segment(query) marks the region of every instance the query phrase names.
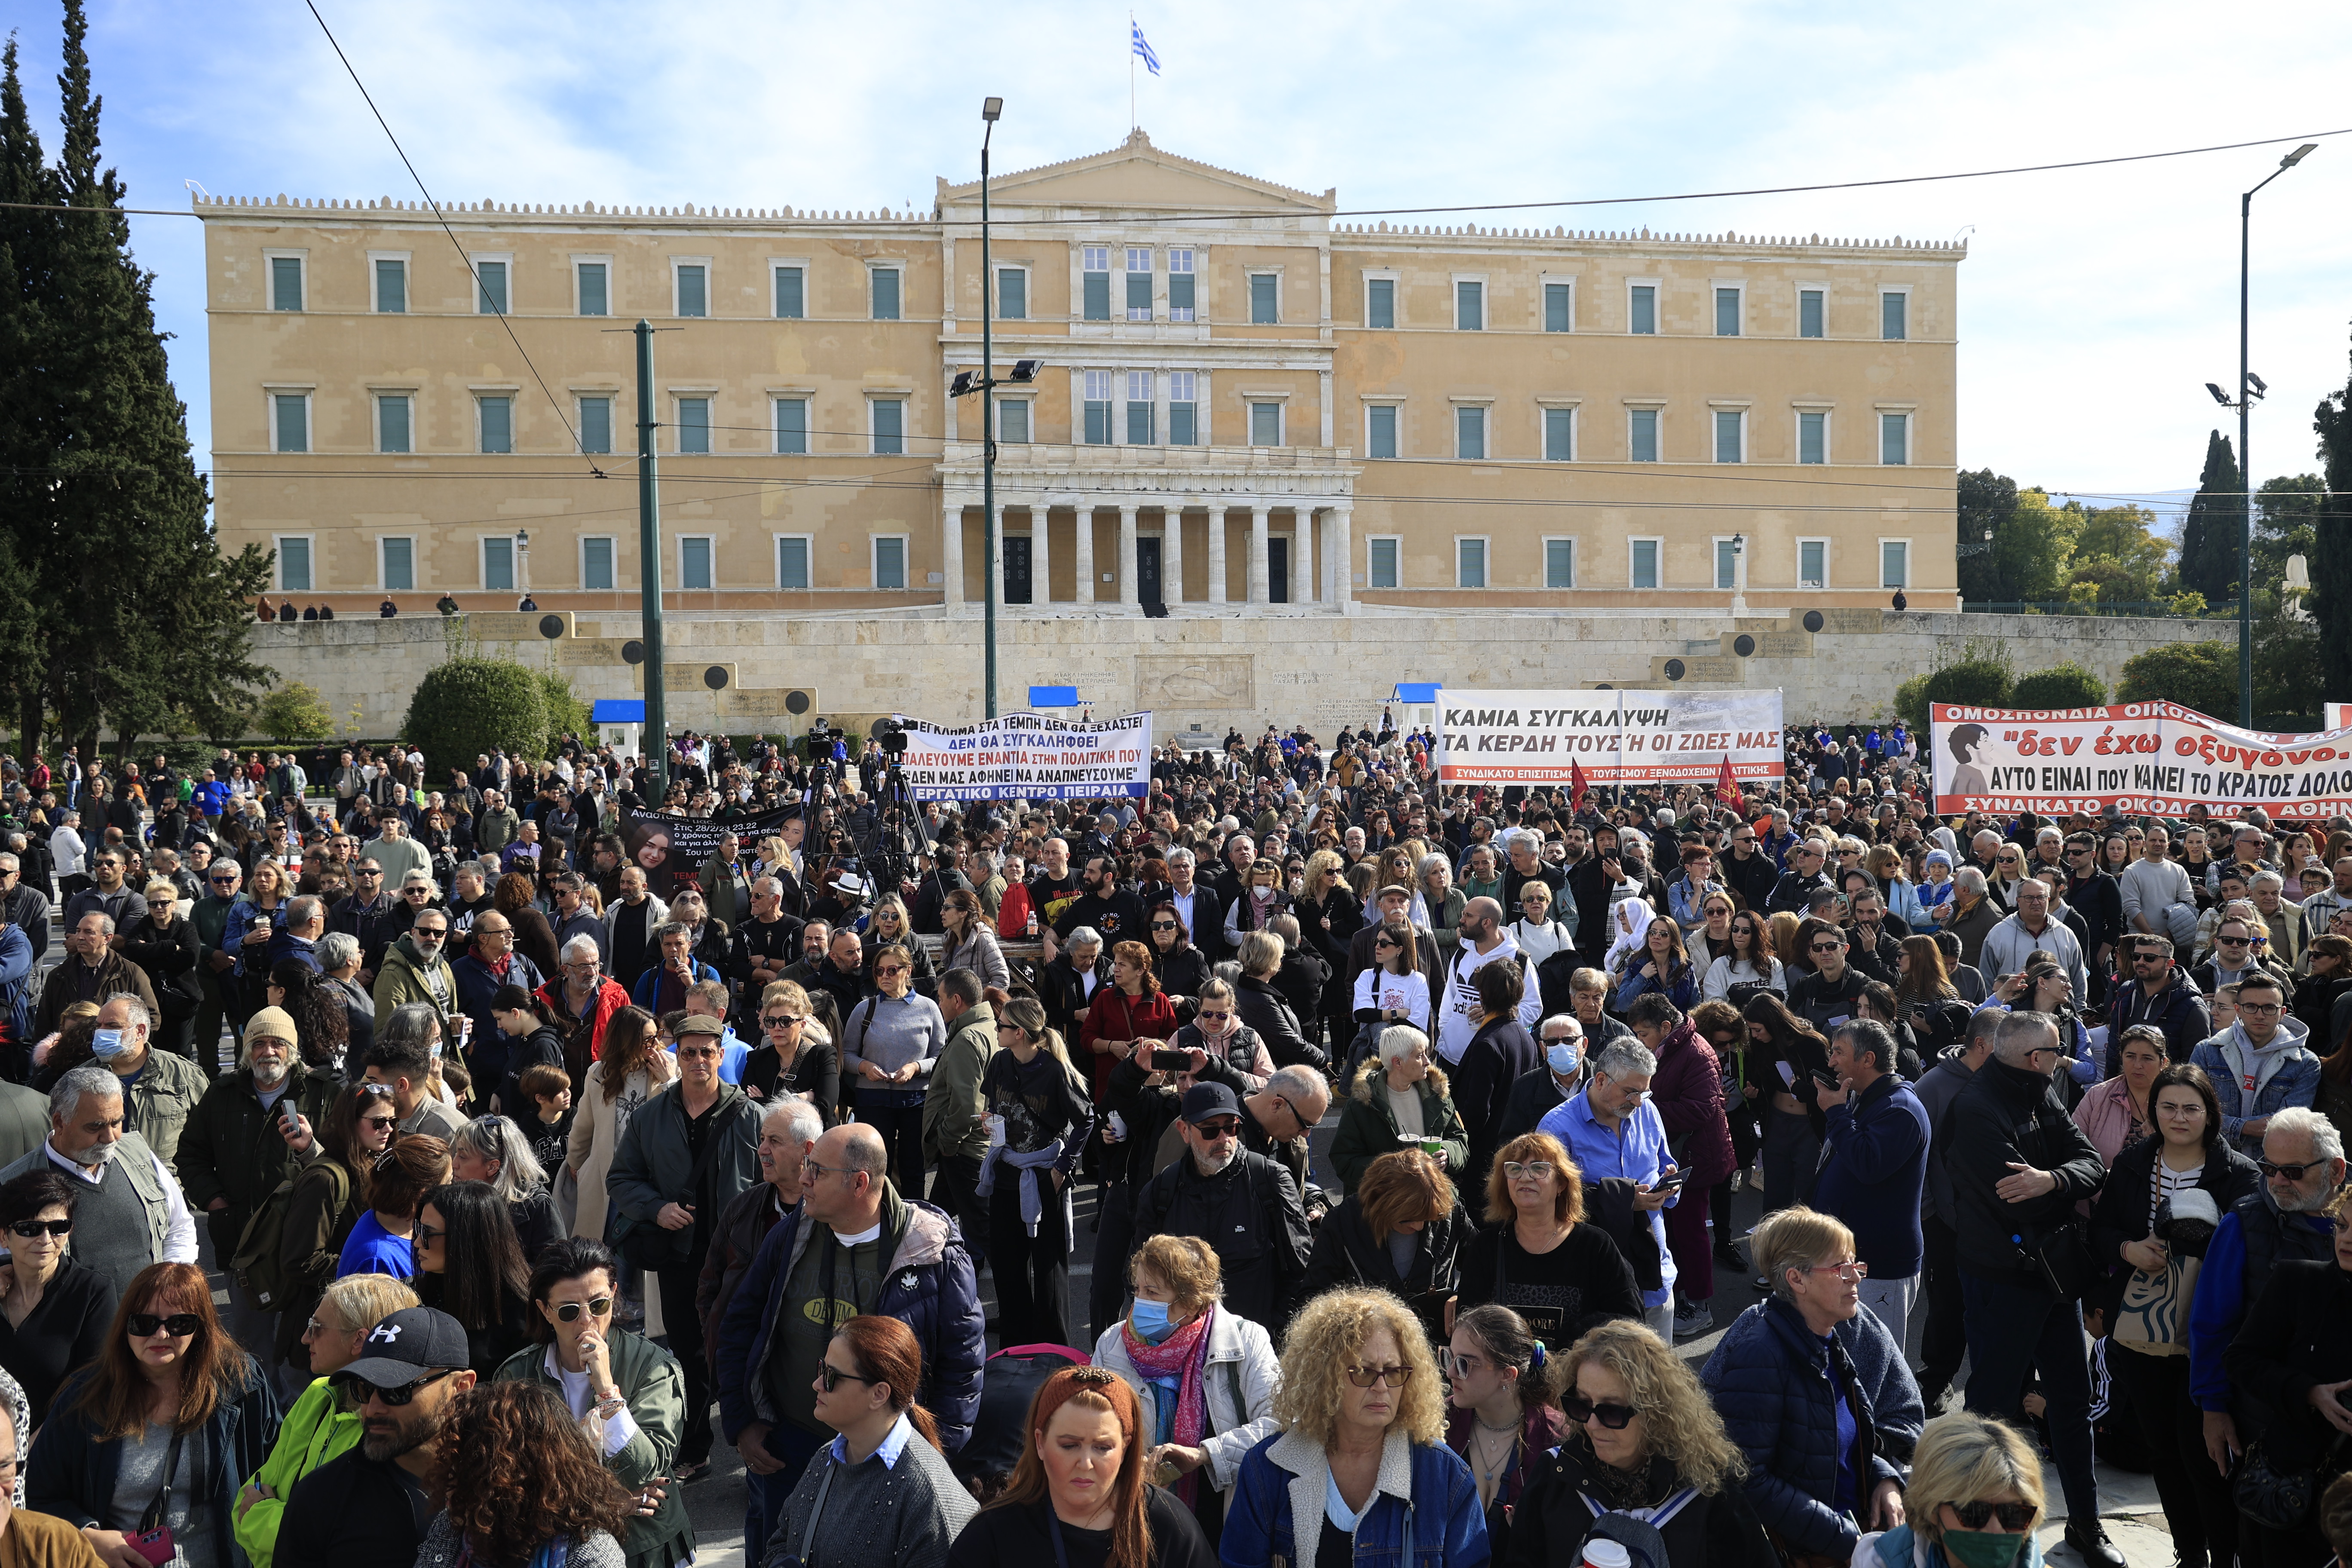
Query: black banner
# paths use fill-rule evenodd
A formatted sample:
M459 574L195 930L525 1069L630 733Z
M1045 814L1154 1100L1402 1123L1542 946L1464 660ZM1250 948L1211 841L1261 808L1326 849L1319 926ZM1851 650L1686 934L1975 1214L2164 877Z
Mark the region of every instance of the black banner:
M649 892L667 902L676 888L689 885L699 888L698 870L726 835L735 834L748 851L762 838L781 835L784 824L802 810L797 805L729 822L643 812L623 812L621 833L627 858L646 872Z

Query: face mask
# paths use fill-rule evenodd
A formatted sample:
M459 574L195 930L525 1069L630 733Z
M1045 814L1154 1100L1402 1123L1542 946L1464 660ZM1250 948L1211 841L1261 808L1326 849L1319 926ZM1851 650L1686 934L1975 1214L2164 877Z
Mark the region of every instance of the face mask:
M1946 1530L1940 1538L1946 1554L1958 1568L2006 1568L2017 1559L2028 1539L2025 1535L1968 1530Z
M1571 1076L1577 1071L1580 1063L1580 1047L1575 1043L1563 1042L1548 1045L1546 1053L1548 1064L1551 1071L1561 1077Z
M1135 1301L1130 1319L1131 1325L1137 1337L1150 1344L1159 1344L1175 1331L1171 1318L1169 1304L1139 1299Z
M91 1040L92 1055L101 1060L110 1059L121 1054L125 1048L124 1033L120 1029L101 1029L94 1032Z

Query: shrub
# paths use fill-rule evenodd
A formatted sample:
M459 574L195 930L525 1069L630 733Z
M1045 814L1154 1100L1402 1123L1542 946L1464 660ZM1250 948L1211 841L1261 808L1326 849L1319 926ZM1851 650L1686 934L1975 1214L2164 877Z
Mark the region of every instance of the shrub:
M567 732L578 737L584 742L593 742L594 731L592 703L575 694L569 677L553 668L541 670L537 676L546 719L547 749L551 753L561 737Z
M2115 697L2119 702L2172 701L2211 717L2235 721L2239 692L2237 649L2233 644L2213 641L2172 644L2148 649L2127 659Z
M1985 646L1971 643L1958 651L1958 657L1927 674L1922 693L1927 702L1956 703L1993 707L2009 707L2013 678L2007 649L2000 645Z
M2011 694L2011 706L2025 710L2055 710L2101 706L2107 700L2105 685L2095 673L2075 663L2066 662L2028 673L2015 682Z
M274 689L264 698L257 710L255 722L261 735L280 742L327 738L334 732L333 720L315 689L306 683L296 681Z
M509 660L455 658L430 670L414 693L401 737L425 752L427 780L444 780L453 768L471 768L477 756L501 746L513 755L536 758L544 755L548 733L547 708L539 677L520 664Z
M1896 689L1893 703L1895 712L1914 732L1924 736L1927 731L1929 722L1928 700L1927 689L1929 675L1923 673L1905 680Z

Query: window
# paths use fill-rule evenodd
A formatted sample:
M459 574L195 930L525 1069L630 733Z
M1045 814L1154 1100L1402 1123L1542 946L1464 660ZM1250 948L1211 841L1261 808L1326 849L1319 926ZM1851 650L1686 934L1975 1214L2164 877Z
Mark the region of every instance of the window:
M1572 589L1575 585L1575 540L1568 538L1551 538L1544 541L1545 553L1545 587L1549 589Z
M271 309L277 311L301 311L304 308L304 263L302 258L279 256L269 258L271 283Z
M678 263L674 266L676 315L682 318L705 318L709 313L707 265L696 263Z
M1084 442L1088 445L1108 446L1112 441L1111 408L1113 374L1107 371L1088 371L1084 374Z
M1026 286L1029 275L1024 268L1001 268L997 269L995 307L997 318L1003 320L1025 320L1028 316Z
M1635 589L1656 589L1660 584L1660 558L1663 542L1655 537L1630 540L1630 585Z
M1881 435L1881 463L1889 466L1903 466L1908 463L1908 429L1911 416L1902 413L1882 413L1880 416Z
M877 321L897 321L901 319L900 283L902 275L898 268L877 267L870 270L871 319Z
M1196 302L1196 252L1190 248L1173 248L1168 254L1169 290L1169 319L1172 321L1191 321L1195 319Z
M480 564L483 589L512 593L516 588L514 541L509 534L485 535L481 541Z
M479 450L486 454L504 454L512 452L512 398L509 395L481 395L477 399L479 442Z
M809 451L808 400L799 397L780 397L773 400L775 450L778 454L804 455Z
M1715 587L1719 590L1732 590L1737 587L1738 553L1730 538L1717 538L1714 542Z
M306 536L280 536L276 540L278 584L280 592L312 592L311 560L311 540Z
M406 537L386 537L379 540L380 577L383 592L413 592L415 586L414 566L414 541Z
M578 400L579 431L582 447L585 453L608 454L613 450L612 397L608 395L583 395Z
M1799 334L1801 338L1820 339L1825 337L1825 291L1817 288L1799 290Z
M1459 331L1484 331L1483 283L1477 280L1457 279L1455 287L1456 300L1456 326Z
M1456 538L1456 564L1457 588L1484 589L1486 585L1486 540L1483 538Z
M1548 332L1567 332L1572 331L1572 285L1566 283L1547 282L1544 286L1544 331Z
M1278 324L1279 275L1273 273L1256 273L1249 276L1251 324Z
M904 536L876 536L873 545L873 564L874 586L877 589L902 590L906 588L906 560L907 542ZM1042 584L1037 597L1043 598Z
M591 536L581 540L581 569L582 587L586 590L611 590L615 587L614 561L614 540L609 536Z
M681 536L678 541L679 553L679 587L684 590L709 590L713 588L713 540L709 536Z
M1153 373L1147 371L1129 371L1126 378L1126 444L1132 446L1150 446L1154 444L1155 414Z
M805 318L805 287L804 268L794 266L774 266L772 272L775 319L796 320Z
M1737 287L1718 287L1714 289L1715 304L1715 334L1720 337L1739 336L1741 329L1742 289Z
M904 455L904 399L875 398L869 400L873 455Z
M1393 330L1395 326L1395 279L1379 278L1367 279L1367 327L1375 330Z
M1744 461L1744 410L1717 409L1714 413L1714 460L1718 463L1736 464Z
M1629 458L1636 462L1659 462L1659 410L1636 408L1629 411Z
M1028 398L1004 400L997 404L1000 441L1026 444L1033 440L1032 404Z
M1486 408L1479 405L1463 405L1455 409L1457 459L1485 460L1486 455Z
M1082 246L1082 320L1108 321L1110 318L1109 300L1109 248L1106 246Z
M1907 587L1907 541L1882 540L1881 544L1881 587L1899 590Z
M273 394L274 448L278 453L304 453L310 450L309 424L308 416L310 397L308 393Z
M1249 405L1250 416L1250 445L1260 447L1277 447L1282 445L1282 405L1278 403L1254 403Z
M777 584L780 589L808 590L811 586L811 539L807 536L780 536L777 541Z
M380 258L373 262L375 288L375 310L377 313L406 313L405 261L402 259Z
M1368 539L1368 587L1393 589L1400 586L1402 538L1398 536L1372 536Z
M609 314L610 301L608 264L602 262L582 262L575 265L575 279L578 313L583 316L604 316Z
M381 395L376 398L378 449L382 453L405 454L412 451L411 418L411 398L406 395Z
M1198 417L1197 382L1196 372L1171 372L1169 376L1168 390L1170 417L1168 437L1170 445L1185 446L1202 444ZM1171 292L1176 279L1171 275Z
M1367 405L1367 457L1373 458L1394 458L1398 457L1398 405L1391 403Z
M1826 465L1828 413L1801 410L1798 415L1798 459L1801 465Z
M503 315L509 313L508 263L503 260L478 260L473 262L478 282L478 313Z
M1656 300L1657 289L1655 284L1634 284L1630 287L1629 311L1629 332L1640 335L1654 335L1657 331Z
M680 397L677 400L677 451L682 454L709 454L711 448L710 414L711 399L706 396Z
M1126 319L1131 321L1150 321L1152 318L1153 300L1152 252L1148 247L1129 247L1126 252Z
M1545 408L1543 412L1544 437L1544 457L1547 461L1572 461L1574 457L1573 443L1574 412L1573 408Z
M1829 544L1827 539L1800 539L1798 542L1798 574L1800 587L1825 588L1827 580L1826 564Z
M1882 339L1885 341L1905 341L1907 337L1907 291L1888 290L1882 292Z

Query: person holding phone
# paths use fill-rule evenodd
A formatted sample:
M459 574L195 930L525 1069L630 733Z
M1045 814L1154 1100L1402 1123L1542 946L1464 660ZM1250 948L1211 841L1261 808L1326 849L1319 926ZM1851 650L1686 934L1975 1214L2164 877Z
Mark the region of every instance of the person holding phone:
M1179 1026L1174 1006L1164 994L1149 950L1140 941L1121 941L1111 949L1111 985L1097 987L1080 1026L1080 1042L1091 1061L1090 1094L1098 1104L1106 1093L1111 1067L1137 1050L1166 1046Z
M1096 1125L1096 1110L1060 1040L1047 1026L1041 1003L1026 995L1011 998L998 1012L998 1051L982 1071L979 1086L988 1144L974 1192L989 1204L988 1255L997 1285L1000 1329L1004 1343L1068 1343L1067 1265L1073 1229L1068 1186ZM1114 971L1135 970L1155 986L1139 943L1121 942ZM1159 1049L1159 1041L1130 1045Z
M1675 1331L1676 1263L1667 1242L1662 1211L1680 1199L1680 1173L1668 1152L1664 1122L1649 1096L1658 1060L1650 1049L1634 1038L1610 1041L1592 1059L1592 1074L1583 1090L1547 1114L1538 1129L1562 1142L1588 1182L1615 1177L1636 1184L1632 1201L1638 1219L1646 1221L1659 1256L1661 1281L1643 1294L1643 1321L1670 1344Z

